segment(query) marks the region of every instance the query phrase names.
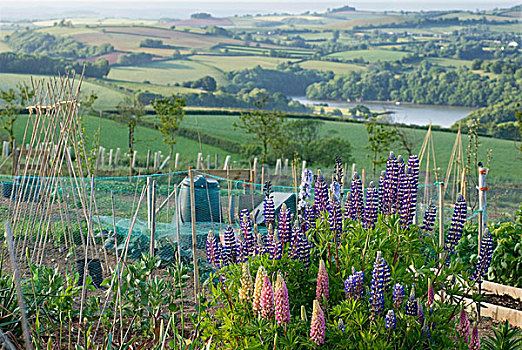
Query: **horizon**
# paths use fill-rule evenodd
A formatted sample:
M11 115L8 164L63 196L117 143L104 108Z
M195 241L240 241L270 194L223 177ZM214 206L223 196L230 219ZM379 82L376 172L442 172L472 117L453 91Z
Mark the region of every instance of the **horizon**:
M406 11L410 12L433 11L474 11L491 10L497 8L508 8L522 4L522 2L509 0L494 2L482 0L434 1L427 3L409 0L389 2L380 0L372 1L357 0L353 1L306 1L292 0L282 3L275 0L244 0L240 2L213 0L193 1L193 2L170 0L155 0L145 3L137 1L112 0L108 1L98 0L87 1L81 0L46 0L42 1L32 0L14 1L9 0L0 2L0 21L14 21L88 17L122 18L141 19L177 18L181 19L190 17L190 13L201 12L209 12L215 17L225 17L279 13L298 14L306 12L324 12L329 9L349 5L360 11Z

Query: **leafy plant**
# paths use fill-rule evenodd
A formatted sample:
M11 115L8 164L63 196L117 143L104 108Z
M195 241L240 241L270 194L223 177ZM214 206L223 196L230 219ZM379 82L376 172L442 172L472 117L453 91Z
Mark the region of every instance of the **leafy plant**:
M493 328L494 335L489 335L483 342L483 348L486 350L513 350L522 348L522 332L518 329L514 327L510 327L509 322L506 321L498 327Z

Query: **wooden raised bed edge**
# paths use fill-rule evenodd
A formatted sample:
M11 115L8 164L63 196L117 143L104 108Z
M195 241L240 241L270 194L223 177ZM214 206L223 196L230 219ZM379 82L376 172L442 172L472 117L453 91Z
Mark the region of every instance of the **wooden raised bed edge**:
M482 281L482 291L501 296L504 295L508 295L512 298L522 300L522 288L518 288L487 281Z
M511 326L522 328L522 311L517 310L508 308L503 306L486 303L481 303L481 317L488 317L500 322L508 321ZM465 303L467 311L476 311L476 304L473 300L468 298L464 298L463 301Z

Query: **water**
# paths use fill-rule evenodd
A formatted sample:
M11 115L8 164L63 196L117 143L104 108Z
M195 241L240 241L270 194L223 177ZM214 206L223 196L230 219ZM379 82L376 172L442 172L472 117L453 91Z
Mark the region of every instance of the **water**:
M424 125L429 125L430 121L434 125L438 125L442 127L449 127L459 120L463 118L470 113L474 109L467 107L444 106L428 105L419 105L403 104L397 105L393 104L373 102L374 103L356 103L332 101L309 100L305 97L291 97L295 100L307 105L311 105L319 103L326 103L329 107L340 108L351 108L357 105L363 105L374 111L389 111L394 113L390 116L394 122L407 124Z

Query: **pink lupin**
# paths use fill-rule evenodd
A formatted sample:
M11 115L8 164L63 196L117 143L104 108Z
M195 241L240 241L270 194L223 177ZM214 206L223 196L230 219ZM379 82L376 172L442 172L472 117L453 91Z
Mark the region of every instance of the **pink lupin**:
M289 300L288 295L288 291L284 280L280 272L278 272L275 287L275 317L278 325L285 323L289 323L290 321Z
M480 348L480 339L479 337L477 325L475 324L472 331L471 340L469 345L469 349L472 350L479 350Z
M260 308L261 306L261 315L264 319L269 320L274 317L274 294L273 290L272 285L269 278L265 276L263 287L261 293Z
M310 339L318 345L324 344L325 334L325 323L324 314L318 301L314 299L313 304L313 311L311 323Z
M470 331L470 323L467 316L466 312L463 308L460 313L459 319L460 319L458 327L457 325L457 330L462 338L463 338L465 343L467 344Z
M319 267L318 275L317 276L316 299L321 302L326 301L329 297L329 277L323 260L320 260Z
M434 300L434 290L433 285L430 278L429 280L428 278L428 292L426 304L429 307L433 306Z

